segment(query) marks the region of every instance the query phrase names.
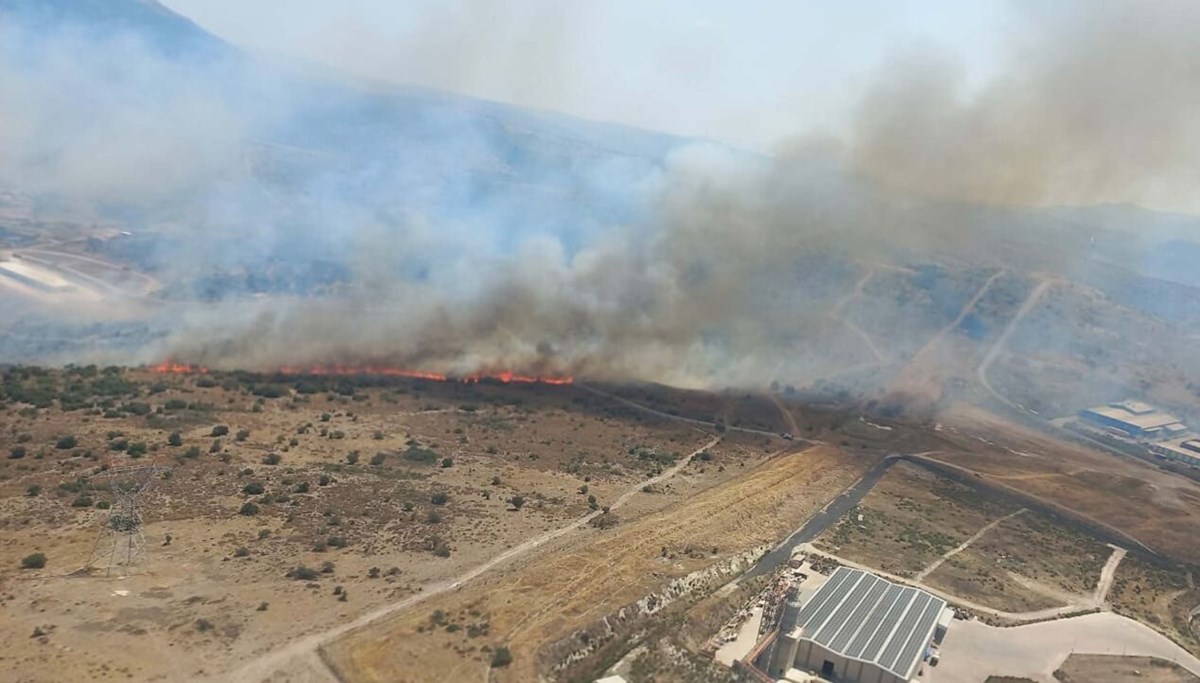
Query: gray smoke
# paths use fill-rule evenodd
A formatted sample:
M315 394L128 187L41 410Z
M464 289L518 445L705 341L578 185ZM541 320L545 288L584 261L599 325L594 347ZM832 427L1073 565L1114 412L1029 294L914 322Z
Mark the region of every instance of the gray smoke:
M1200 23L1200 4L1183 0L1144 3L1119 0L1025 5L1026 15L1001 71L979 87L971 87L952 58L932 52L905 55L888 65L864 98L854 125L853 161L861 173L893 190L944 199L1013 204L1081 204L1126 202L1163 208L1195 211L1200 205L1196 191L1200 161L1200 50L1192 29Z
M372 99L373 119L340 104L343 85L282 86L291 76L235 64L209 69L167 61L131 39L87 62L77 58L93 46L67 33L42 49L35 71L19 58L0 65L6 88L0 89L0 178L34 192L136 204L181 242L158 267L162 282L193 282L211 272L255 275L329 259L346 272L318 290L215 297L212 303L156 305L150 324L166 336L121 360L153 362L166 356L217 367L262 369L332 363L397 365L451 373L509 369L532 373L654 379L682 384L754 385L773 380L783 363L793 372L816 374L846 345L826 315L855 279L850 263L957 249L955 234L977 246L990 237L939 205L944 200L1012 205L1120 201L1192 206L1200 157L1200 44L1190 38L1200 10L1188 3L1108 3L1040 10L1001 74L969 92L947 61L905 58L886 65L862 102L848 142L800 139L770 159L712 145L604 134L543 115L506 113L439 95L416 114ZM917 349L930 330L900 328L888 343ZM81 110L71 92L96 98L96 108ZM1071 271L1071 263L1037 264Z

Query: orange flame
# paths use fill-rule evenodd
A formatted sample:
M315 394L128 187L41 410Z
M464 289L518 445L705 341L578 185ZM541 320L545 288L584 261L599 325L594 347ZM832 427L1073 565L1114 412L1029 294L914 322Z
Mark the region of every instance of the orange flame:
M542 384L560 386L573 384L574 380L573 376L539 376L518 374L510 371L479 373L456 377L444 374L386 366L311 365L313 366L282 366L275 371L279 374L289 376L371 376L396 377L443 382L451 381L472 384L484 381L494 381L506 384ZM168 360L147 369L161 374L206 374L210 371L202 366Z
M157 365L147 368L152 372L162 374L206 374L209 372L207 368L200 366L167 360Z

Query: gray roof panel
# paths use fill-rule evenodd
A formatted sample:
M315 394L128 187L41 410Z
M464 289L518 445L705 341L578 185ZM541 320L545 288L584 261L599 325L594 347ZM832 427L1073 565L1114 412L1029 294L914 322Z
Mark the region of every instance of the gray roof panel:
M803 630L803 638L849 658L873 664L907 680L923 656L937 621L946 603L924 591L892 583L862 570L839 567L801 610L797 623Z

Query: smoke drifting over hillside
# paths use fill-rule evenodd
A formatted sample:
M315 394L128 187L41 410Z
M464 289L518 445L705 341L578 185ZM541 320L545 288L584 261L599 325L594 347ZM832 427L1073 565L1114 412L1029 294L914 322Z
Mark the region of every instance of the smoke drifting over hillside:
M707 145L502 108L435 93L368 92L254 66L237 56L166 55L128 32L104 39L69 29L43 35L17 23L6 26L0 89L0 179L33 192L136 207L149 233L160 223L172 224L171 241L146 247L171 300L204 299L206 303L159 306L153 321L167 336L123 359L150 362L169 356L216 367L268 368L343 361L380 362L461 374L492 369L734 385L770 381L783 355L816 366L829 350L794 347L794 340L824 323L830 302L800 289L807 255L823 248L846 262L913 245L948 229L933 212L914 219L910 197L1009 203L1139 201L1191 206L1200 162L1200 48L1190 36L1200 10L1184 3L1091 3L1054 11L1015 52L1011 68L973 92L964 92L952 68L941 62L902 60L886 66L862 103L851 140L837 147L809 144L768 159Z

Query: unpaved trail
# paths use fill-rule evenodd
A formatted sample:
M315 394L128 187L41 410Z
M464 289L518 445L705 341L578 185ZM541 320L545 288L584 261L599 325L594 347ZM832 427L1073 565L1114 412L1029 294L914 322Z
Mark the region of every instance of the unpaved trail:
M803 548L806 553L828 558L850 567L868 571L899 584L915 586L945 600L949 603L956 604L972 610L1016 622L1027 622L1051 619L1081 610L1081 605L1077 603L1042 610L1027 612L1009 612L988 607L930 586L920 581L916 581L880 570L837 555L819 550L810 544L804 544Z
M603 512L594 511L565 526L530 539L455 577L425 586L421 592L373 610L351 621L324 631L301 637L284 646L245 663L231 673L216 676L209 679L242 683L257 683L270 679L277 671L295 671L297 661L318 662L328 680L334 680L326 665L316 654L322 646L348 633L365 627L381 619L406 609L438 595L458 588L492 569L524 555L556 539L582 528ZM688 465L692 457L716 445L721 439L721 435L717 435L688 455L679 459L673 466L654 477L636 483L615 500L609 509L617 510L646 486L657 484L672 477ZM312 675L311 680L326 680L323 676ZM292 680L295 674L287 674L287 680Z
M980 301L997 279L1006 274L1007 270L1001 269L988 278L962 308L954 320L939 330L912 358L910 365L916 364L922 357L928 353L948 334L960 326L967 316L973 312Z
M710 421L676 415L655 409L624 398L584 384L576 383L575 386L590 393L610 399L640 411L667 419L678 421L710 429L716 429L717 425ZM773 437L777 437L780 435L769 431L730 425L725 425L725 430Z
M843 308L862 294L865 287L875 275L875 269L869 269L857 283L853 291L838 301L828 315L839 321L847 328L859 336L875 358L875 364L882 365L884 361L884 356L868 334L852 321L841 314Z
M1048 290L1053 286L1060 283L1058 279L1048 278L1041 281L1031 292L982 360L977 369L977 378L986 391L998 400L1012 408L1024 412L1020 407L994 389L987 378L987 373L990 367L1002 351L1022 320L1037 305Z
M1012 513L997 519L986 525L973 535L958 546L948 551L923 570L914 578L919 583L935 571L947 560L965 550L972 544L977 541L994 528L1000 524L1027 511L1024 507Z
M778 409L789 433L794 436L800 434L800 429L791 411L781 399L773 392L768 392L770 399Z
M1100 577L1093 595L1093 606L1099 608L1104 605L1114 580L1116 571L1121 561L1127 553L1126 549L1110 545L1113 551L1103 568Z

